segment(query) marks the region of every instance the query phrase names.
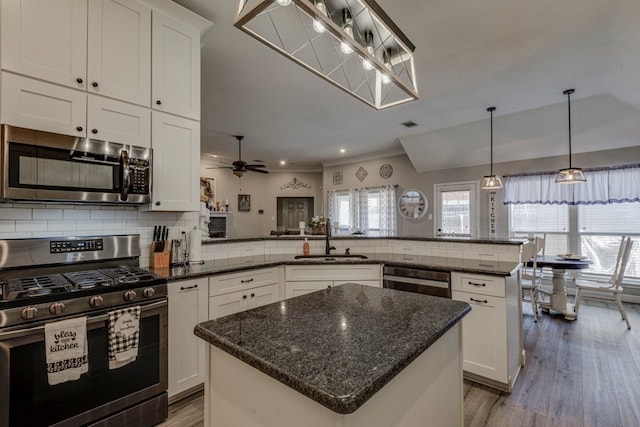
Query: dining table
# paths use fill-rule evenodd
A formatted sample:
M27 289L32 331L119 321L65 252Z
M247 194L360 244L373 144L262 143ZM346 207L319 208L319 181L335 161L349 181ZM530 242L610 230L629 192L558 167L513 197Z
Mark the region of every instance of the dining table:
M593 262L583 257L567 258L558 256L544 255L538 255L536 259L538 268L551 268L552 272L552 291L550 295L549 301L543 300L537 300L538 305L542 308L543 312L548 312L551 310L563 314L566 320L576 320L577 315L574 311L573 304L568 303L566 285L566 274L567 270L580 270L588 268ZM527 266L532 266L533 260L528 261ZM548 295L548 291L543 293Z

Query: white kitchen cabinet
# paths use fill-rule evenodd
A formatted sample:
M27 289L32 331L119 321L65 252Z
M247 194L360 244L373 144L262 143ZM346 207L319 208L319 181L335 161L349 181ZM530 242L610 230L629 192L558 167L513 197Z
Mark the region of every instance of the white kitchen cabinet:
M124 143L142 147L151 147L151 109L95 95L89 94L87 102L87 135L92 138L114 142Z
M151 90L151 8L132 0L2 0L2 69L54 83L149 107Z
M325 264L320 263L316 265L287 265L285 268L285 298L289 298L302 295L332 286L336 286L345 283L356 283L369 286L381 287L381 264L351 264L347 265Z
M71 87L84 89L86 84L87 66L87 0L1 0L1 64L3 69L30 76L47 81Z
M519 295L519 288L516 277L504 277L459 273L453 272L451 278L452 282L452 299L469 303L472 307L471 312L462 320L463 338L463 370L466 378L511 392L521 366L522 356L521 307Z
M168 337L169 342L168 361L169 368L168 375L169 379L168 390L170 400L177 400L190 390L202 384L204 380L205 370L204 360L205 356L205 342L195 336L193 332L195 325L208 320L208 278L172 282L168 283L168 308L169 314Z
M151 80L151 8L132 0L90 0L88 12L88 36L87 91L148 107L150 106Z
M1 123L15 126L81 137L86 136L86 121L87 93L3 71L1 86Z
M200 33L198 29L158 12L154 11L152 23L152 108L158 110L197 120L200 120Z
M212 276L209 280L209 317L213 319L221 317L275 302L282 300L281 299L282 267L273 267Z
M200 139L200 123L195 121L156 111L152 111L152 120L153 176L151 210L160 211L199 211Z

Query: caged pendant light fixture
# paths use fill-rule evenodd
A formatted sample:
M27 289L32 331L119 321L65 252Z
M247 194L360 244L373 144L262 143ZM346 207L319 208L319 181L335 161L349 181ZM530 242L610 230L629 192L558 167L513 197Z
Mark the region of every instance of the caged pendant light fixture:
M490 167L490 176L484 176L482 181L481 188L490 190L495 189L499 189L504 188L501 179L497 176L493 174L493 113L496 109L496 107L490 107L486 109L490 113L491 117L490 121L491 125L491 132Z
M418 99L413 53L416 47L374 0L239 0L234 26L316 75L368 105L378 110L398 105Z
M568 107L568 117L569 139L569 167L559 171L556 176L555 183L564 184L573 184L586 182L586 178L581 168L576 168L572 167L571 123L571 109L570 96L576 91L573 89L567 89L562 94L567 95Z

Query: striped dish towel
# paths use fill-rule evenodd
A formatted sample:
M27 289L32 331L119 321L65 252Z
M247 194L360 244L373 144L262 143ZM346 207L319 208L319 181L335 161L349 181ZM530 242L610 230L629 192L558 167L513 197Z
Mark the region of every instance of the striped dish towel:
M139 332L140 306L136 306L108 312L108 342L109 369L116 369L136 360L138 354Z

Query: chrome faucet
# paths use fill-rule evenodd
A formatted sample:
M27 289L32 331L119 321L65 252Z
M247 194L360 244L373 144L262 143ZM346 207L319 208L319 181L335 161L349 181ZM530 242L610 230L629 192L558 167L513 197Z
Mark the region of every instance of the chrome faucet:
M336 248L335 247L330 245L330 241L329 239L331 236L331 224L330 219L331 218L327 217L325 230L326 229L325 255L329 255L331 254L331 250L336 250Z

